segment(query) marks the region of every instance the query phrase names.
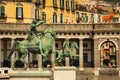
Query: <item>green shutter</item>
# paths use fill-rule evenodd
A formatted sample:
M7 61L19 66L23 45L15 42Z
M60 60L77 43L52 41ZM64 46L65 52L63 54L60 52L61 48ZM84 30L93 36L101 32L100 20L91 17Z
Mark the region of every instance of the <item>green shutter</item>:
M21 18L23 18L23 8L21 6Z
M18 18L18 7L16 7L16 18Z
M85 16L85 22L88 22L88 16Z

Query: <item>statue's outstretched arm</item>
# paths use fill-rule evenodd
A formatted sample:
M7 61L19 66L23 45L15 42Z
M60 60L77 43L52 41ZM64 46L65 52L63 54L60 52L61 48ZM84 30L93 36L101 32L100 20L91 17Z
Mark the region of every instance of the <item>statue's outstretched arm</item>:
M37 27L45 22L46 21L41 21L37 23L36 26Z

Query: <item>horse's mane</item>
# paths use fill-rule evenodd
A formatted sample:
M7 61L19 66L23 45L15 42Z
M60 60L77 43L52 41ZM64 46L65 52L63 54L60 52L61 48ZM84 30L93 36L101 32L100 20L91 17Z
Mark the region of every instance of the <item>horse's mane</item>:
M43 31L44 34L46 31L47 30L49 30L49 28L54 28L51 26L46 27Z

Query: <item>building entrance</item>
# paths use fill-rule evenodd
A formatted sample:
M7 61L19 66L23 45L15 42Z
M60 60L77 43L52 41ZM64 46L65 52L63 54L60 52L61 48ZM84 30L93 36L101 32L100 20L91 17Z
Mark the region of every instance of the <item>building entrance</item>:
M108 67L115 68L116 66L116 47L114 43L110 41L108 41L104 42L101 46L100 56L101 62L101 67L105 67L108 68Z

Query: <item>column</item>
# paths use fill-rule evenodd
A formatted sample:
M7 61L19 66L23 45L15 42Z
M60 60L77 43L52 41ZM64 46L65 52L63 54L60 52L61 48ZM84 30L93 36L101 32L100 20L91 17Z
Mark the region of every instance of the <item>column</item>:
M1 37L0 40L0 67L2 67L1 61L2 63L2 56L1 45L2 45L1 42Z
M94 39L94 68L99 68L100 66L100 50L98 50L99 43L99 39Z
M55 46L55 40L53 40L52 48L51 61L51 67L54 68L55 64L55 56L54 58L55 54L54 56Z
M81 37L79 40L79 70L84 70L83 65L83 39Z
M14 64L15 58L15 54L13 53L11 57L11 68ZM14 42L14 38L11 38L11 49L13 46Z
M119 72L119 78L120 76L120 58L119 60L120 52L120 38L118 38L118 49L116 49L116 59L117 63L116 61L117 65L117 69Z
M99 76L99 72L100 62L100 50L98 50L99 43L99 39L95 38L94 39L94 74L95 76Z
M70 61L69 57L65 57L65 66L68 67L70 66Z
M41 70L42 68L42 55L41 54L37 54L38 66L38 70Z

